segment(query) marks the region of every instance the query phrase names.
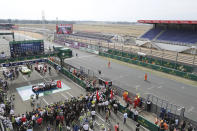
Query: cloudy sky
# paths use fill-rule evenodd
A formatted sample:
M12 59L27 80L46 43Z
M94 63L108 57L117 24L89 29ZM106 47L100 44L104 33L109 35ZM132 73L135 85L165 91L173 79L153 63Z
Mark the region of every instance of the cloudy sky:
M165 19L172 20L197 20L197 0L1 0L0 9L0 19L42 19L42 11L44 11L45 17L48 20L55 20L57 16L59 20L85 20L106 21L135 21L141 19L156 19L156 20L160 19L165 20Z

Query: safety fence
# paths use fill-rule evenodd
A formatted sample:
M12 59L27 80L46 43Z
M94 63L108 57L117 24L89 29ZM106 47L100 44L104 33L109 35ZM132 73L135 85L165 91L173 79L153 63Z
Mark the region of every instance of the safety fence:
M153 46L147 47L142 47L131 45L126 45L122 43L113 43L100 40L92 39L84 37L80 37L71 35L65 35L59 36L59 35L54 38L56 42L57 41L61 41L65 43L65 41L72 42L85 43L93 45L99 45L104 48L115 50L118 50L122 52L127 52L135 54L137 54L137 52L145 53L147 55L151 57L154 57L171 61L175 63L181 63L181 65L188 64L194 66L196 66L197 64L197 60L195 55L181 53L168 51L166 50L158 50L151 47ZM191 51L194 52L194 51L195 50Z
M109 49L108 52L110 54L124 57L129 58L135 60L141 61L146 63L162 66L168 68L176 69L176 70L180 71L189 72L191 73L194 69L194 67L192 66L180 64L175 62L163 59L160 59L156 58L158 59L151 57L147 56L139 55L129 52L130 53L126 52L121 52L123 51Z
M38 55L32 56L22 57L12 58L4 59L0 59L0 64L4 63L6 65L4 66L9 66L11 64L12 65L13 63L13 67L15 65L14 62L17 62L18 64L18 61L25 61L35 59L39 59L49 57L56 56L56 54L52 53L48 54Z
M143 126L151 131L159 131L159 127L153 123L149 121L142 116L139 115L137 121L138 122ZM86 83L82 80L81 80L75 76L66 69L65 68L61 68L61 72L66 76L79 85L84 88L86 88ZM132 112L128 109L126 109L123 105L119 105L119 110L122 114L123 113L126 111L128 113L128 117L132 119L133 119L133 112ZM47 63L51 65L55 68L59 65L49 60L46 60ZM91 90L94 90L93 86L92 88L91 86Z
M197 81L197 75L190 73L186 72L182 72L174 69L161 66L153 64L149 64L147 61L147 63L144 61L140 61L135 59L131 59L129 58L120 56L107 53L101 52L99 52L99 55L107 57L114 59L115 59L125 62L141 66L145 67L159 71L174 75L175 75L189 79L196 81Z
M144 118L143 116L138 115L137 122L139 123L144 127L150 130L151 131L159 131L159 126L158 126ZM123 106L124 105L119 105L119 110L122 114L123 113L127 112L129 118L133 119L134 121L134 113L128 109Z

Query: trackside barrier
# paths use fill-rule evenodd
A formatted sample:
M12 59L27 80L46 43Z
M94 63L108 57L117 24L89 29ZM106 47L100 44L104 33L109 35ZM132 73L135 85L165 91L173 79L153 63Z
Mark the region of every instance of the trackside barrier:
M136 122L138 122L143 126L150 130L151 131L159 131L159 127L156 125L147 120L141 116L138 116L138 121ZM84 88L86 88L86 86L85 82L81 80L75 76L67 70L64 67L63 69L62 67L61 72L73 81L79 85ZM119 108L118 108L121 113L124 113L126 111L128 113L128 117L132 119L132 114L133 114L130 110L126 109L123 105L119 105ZM56 68L59 65L47 59L46 62ZM92 86L91 89L93 90Z
M159 126L158 126L153 123L149 121L143 117L139 115L138 114L137 122L139 123L144 127L150 130L151 131L159 131ZM123 105L119 105L119 108L118 108L121 113L127 112L129 118L133 119L133 112L132 112L128 109L126 109Z
M125 62L137 65L146 67L152 69L163 72L170 74L175 75L186 78L192 80L197 81L197 75L190 73L186 72L182 72L171 68L168 68L157 65L151 64L136 60L132 59L119 56L106 53L102 52L99 52L99 55L107 57L114 59L115 59Z
M35 60L20 61L16 62L4 63L0 65L3 67L7 67L14 66L23 65L29 63L33 64L32 63L40 62L44 62L47 60L43 59L37 59Z
M62 68L61 71L62 73L72 80L79 85L84 88L86 88L86 86L85 82L81 80L75 76L67 70L64 68ZM46 62L56 68L56 67L59 65L47 59Z
M163 66L163 67L175 69L180 71L182 70L186 70L184 71L190 73L195 69L192 66L179 64L174 62L167 61L163 59L164 60L158 59L156 59L151 57L151 58L143 56L140 56L140 57L136 54L129 52L131 53L126 52L118 51L120 50L109 49L107 53L118 56L129 58L143 61L149 63L154 63L156 65Z
M35 56L19 57L15 58L4 59L0 59L0 64L3 63L8 63L6 64L13 62L19 61L23 61L35 59L39 59L43 58L56 56L56 54L45 54L41 55Z

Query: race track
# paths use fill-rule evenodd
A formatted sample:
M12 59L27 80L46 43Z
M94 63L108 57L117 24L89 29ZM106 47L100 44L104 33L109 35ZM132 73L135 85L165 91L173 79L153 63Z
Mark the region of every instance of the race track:
M154 73L150 72L146 72L146 71L140 68L130 67L129 65L131 64L125 64L121 62L114 60L111 61L111 68L107 68L108 59L103 57L73 49L75 55L76 51L77 52L79 56L65 60L66 63L70 64L79 68L81 67L79 66L85 67L95 72L96 74L100 69L102 72L102 76L109 78L113 81L113 84L134 93L138 93L142 96L145 97L150 93L170 102L171 103L182 106L186 108L185 116L186 116L193 119L193 120L197 120L197 97L196 93L197 91L197 87L192 85L189 85L172 79L164 77L160 72ZM144 81L144 73L148 73L148 82Z

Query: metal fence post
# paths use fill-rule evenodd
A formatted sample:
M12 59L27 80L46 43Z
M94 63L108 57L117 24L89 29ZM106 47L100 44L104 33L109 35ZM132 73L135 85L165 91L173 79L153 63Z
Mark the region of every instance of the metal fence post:
M176 58L175 68L176 70L177 64L178 56L178 52L177 51Z
M162 50L162 59L161 63L163 66L163 62L164 50Z
M130 48L130 55L132 52L132 45Z
M123 55L123 44L122 46L122 57Z
M194 53L193 62L193 66L195 63L195 55Z
M108 51L109 49L109 41L108 43Z
M158 110L157 112L158 108L158 99L157 97L156 106L156 114L158 114Z

